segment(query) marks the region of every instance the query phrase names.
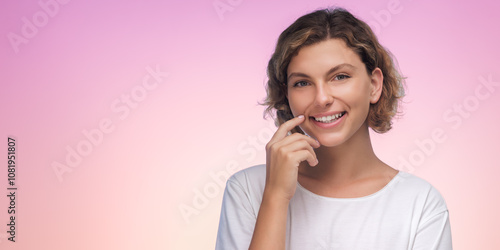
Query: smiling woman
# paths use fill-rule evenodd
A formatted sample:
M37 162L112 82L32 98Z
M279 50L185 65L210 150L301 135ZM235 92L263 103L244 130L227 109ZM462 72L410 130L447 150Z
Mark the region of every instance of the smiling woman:
M302 16L280 35L275 51L268 64L268 95L265 103L268 112L276 112L276 123L279 128L266 146L266 164L245 169L233 175L227 182L222 207L216 249L452 249L450 226L446 203L438 191L426 181L409 173L399 171L384 163L375 154L371 144L369 128L381 134L390 130L392 117L396 114L398 101L403 95L402 79L396 70L389 54L379 43L369 26L342 9L324 9Z

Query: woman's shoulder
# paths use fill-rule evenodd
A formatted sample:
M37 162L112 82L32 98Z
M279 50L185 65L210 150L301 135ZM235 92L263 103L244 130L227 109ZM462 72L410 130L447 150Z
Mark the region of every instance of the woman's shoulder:
M401 171L396 175L399 179L399 184L403 187L420 191L426 191L435 190L434 186L426 180L424 178L420 177L408 172Z
M259 164L261 165L256 165L243 169L240 170L233 174L229 179L230 181L234 181L241 182L247 180L258 180L263 178L265 180L266 169L266 165L264 164Z
M259 165L255 165L238 171L231 176L228 180L228 184L233 184L241 186L241 188L248 190L248 189L259 190L263 190L265 185L266 171L266 164L261 164Z
M416 198L422 202L424 206L428 207L432 207L438 210L447 210L446 204L444 199L440 192L430 183L426 180L413 174L406 172L400 171L397 176L399 180L395 186L398 186L395 189L403 195L408 197L412 197Z
M432 186L429 182L422 178L411 173L402 171L400 170L398 174L397 173L398 178L399 176L400 182L406 186L416 188L423 188L425 189L432 188Z

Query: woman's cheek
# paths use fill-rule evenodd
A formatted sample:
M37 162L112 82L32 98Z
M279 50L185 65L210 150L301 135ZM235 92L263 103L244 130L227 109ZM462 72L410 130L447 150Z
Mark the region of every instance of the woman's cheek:
M292 114L294 114L294 116L302 114L307 106L307 98L302 94L294 93L290 95L289 96L289 104L292 111Z

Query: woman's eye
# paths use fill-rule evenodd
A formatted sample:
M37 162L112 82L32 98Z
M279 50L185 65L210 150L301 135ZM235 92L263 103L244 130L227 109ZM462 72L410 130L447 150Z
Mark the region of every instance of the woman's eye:
M302 81L300 81L296 83L295 82L294 87L303 87L308 85L308 82Z
M340 74L334 77L336 78L333 79L338 80L344 80L350 78L348 75L342 74Z

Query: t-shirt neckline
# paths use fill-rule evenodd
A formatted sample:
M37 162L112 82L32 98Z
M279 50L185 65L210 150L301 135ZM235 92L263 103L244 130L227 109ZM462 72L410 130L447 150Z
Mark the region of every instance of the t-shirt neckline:
M307 194L316 198L323 199L323 200L340 201L349 201L364 200L372 198L381 195L389 190L402 176L405 172L398 170L398 173L383 187L379 190L371 194L365 196L359 197L345 198L329 197L320 195L313 192L309 190L304 187L297 181L297 187L302 190Z

